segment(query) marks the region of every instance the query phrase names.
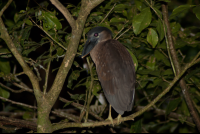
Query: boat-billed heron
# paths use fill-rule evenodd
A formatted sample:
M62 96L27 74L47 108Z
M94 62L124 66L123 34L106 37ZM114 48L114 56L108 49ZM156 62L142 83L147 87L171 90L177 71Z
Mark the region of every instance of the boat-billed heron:
M123 115L125 111L131 111L133 106L134 97L135 91L135 80L136 82L134 64L131 56L127 50L119 41L112 39L112 33L108 28L102 27L96 27L92 29L87 33L87 35L88 39L87 39L86 43L82 52L82 58L90 54L92 59L95 63L99 81L100 81L102 87L106 98L109 103L110 103L110 107L108 119L109 120L113 123L113 120L111 114L111 106L113 107L115 111L119 114L117 118L118 118L118 124L120 119L121 115Z

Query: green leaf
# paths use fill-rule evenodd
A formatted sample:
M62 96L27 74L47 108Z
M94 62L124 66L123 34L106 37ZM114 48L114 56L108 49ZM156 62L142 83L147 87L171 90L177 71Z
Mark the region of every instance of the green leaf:
M43 10L42 15L43 19L42 17L43 23L43 28L48 31L49 30L54 28L58 30L59 30L63 27L62 26L60 22L55 15L49 12L44 12Z
M74 95L70 94L71 99L78 100L84 100L85 94L72 94Z
M104 14L101 12L94 12L89 15L91 16L98 16Z
M115 18L117 17L113 18L110 20L110 23L114 23L125 22L127 20L124 18Z
M128 49L127 49L133 60L134 65L135 69L135 73L136 72L138 67L138 63L137 59L133 53Z
M138 69L137 74L148 75L160 76L160 70L157 70L153 71L150 69L142 69L144 70L139 70ZM147 81L153 81L152 78L145 78L149 80Z
M172 69L168 69L166 70L161 74L164 75L173 75L174 74Z
M72 88L73 82L72 78L68 78L68 82L67 86L70 90Z
M74 60L73 65L75 65L77 68L80 67L79 63L78 62Z
M39 46L36 46L32 47L28 49L23 51L22 54L26 56L28 56L28 54L36 50Z
M159 36L159 40L161 41L163 39L165 35L163 25L160 19L157 21L156 31L157 29Z
M135 16L137 11L136 8L137 10L136 5L133 5L132 7L127 10L127 16L128 20L132 21L134 16Z
M0 96L7 99L10 97L10 92L0 87Z
M66 104L62 107L64 108L72 103L74 101L72 101L65 103Z
M21 18L22 17L26 15L27 14L22 14L16 13L14 16L14 22L17 23Z
M177 108L181 101L182 101L180 97L178 98L177 98L173 100L170 101L167 106L165 115L167 116L169 113L177 109Z
M174 36L176 36L180 30L181 29L181 25L179 23L173 22L171 24L170 22L171 31Z
M154 56L155 56L157 60L162 60L167 58L160 52L161 51L156 50L154 52Z
M123 4L119 4L114 7L114 11L121 11L125 9L126 7L127 9L127 5Z
M147 39L148 43L152 45L153 48L155 48L158 42L158 35L156 31L154 29L150 28L149 27L149 31L147 35Z
M99 82L97 81L95 81L93 86L93 90L92 91L93 95L98 96L97 92L101 90L101 86Z
M28 19L26 19L25 22L27 25L33 25L32 22Z
M156 15L161 18L162 18L162 14L160 10L155 7L152 7L154 11L155 13L156 11ZM160 19L159 18L159 20L160 20Z
M137 35L141 33L142 30L148 27L152 19L152 15L149 7L148 7L144 9L143 9L140 14L135 15L133 18L132 24L134 33Z
M21 31L22 32L22 36L20 40L21 45L24 46L24 40L28 40L30 33L31 28L32 30L32 26L30 26L26 28Z
M7 19L6 18L4 22L6 26L11 27L15 25L15 23L11 20Z
M142 119L141 119L137 121L134 121L133 125L131 125L130 133L141 133L142 131Z
M6 73L4 74L9 74L11 71L10 62L6 60L2 59L0 59L0 71Z
M71 76L73 80L77 80L80 75L80 71L78 70L76 70L72 72Z
M193 11L198 19L200 20L200 9L199 11L200 7L200 6L196 6L193 10Z
M156 66L156 58L154 56L150 56L149 59L146 64L146 67L151 70L155 70Z
M125 10L122 11L122 12L125 17L128 17L127 11Z
M183 100L181 106L181 110L184 115L186 116L190 116L190 113L187 105L184 99Z
M72 71L72 72L69 77L68 79L68 83L67 87L71 89L71 88L73 84L73 80L77 80L80 75L80 71L79 70L76 70Z
M190 8L196 6L194 5L182 5L174 9L172 13L169 18L170 20L182 13L184 11L189 9Z
M143 10L142 9L142 1L140 0L136 0L134 1L136 6L139 11Z
M112 32L112 28L110 26L110 22L109 21L105 21L102 23L97 25L100 26L105 27L111 30Z

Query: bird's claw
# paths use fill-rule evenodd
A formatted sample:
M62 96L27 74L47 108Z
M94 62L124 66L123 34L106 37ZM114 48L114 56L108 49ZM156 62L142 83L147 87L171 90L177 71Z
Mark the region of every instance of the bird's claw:
M113 118L110 116L105 120L107 121L111 121L111 122L114 128Z
M118 125L121 124L120 117L121 119L121 117L120 113L117 117L117 121L118 119L117 123Z

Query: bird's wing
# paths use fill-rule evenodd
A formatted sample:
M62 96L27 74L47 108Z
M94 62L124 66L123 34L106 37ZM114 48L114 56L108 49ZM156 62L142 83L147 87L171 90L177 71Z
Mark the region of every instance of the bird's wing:
M100 49L97 51L96 55L98 59L98 61L96 65L98 76L104 91L104 93L108 101L112 106L119 114L125 111L129 111L132 110L132 106L134 97L135 83L135 73L134 64L132 59L129 53L126 49L121 43L117 41L112 39L107 41L102 44L101 45Z

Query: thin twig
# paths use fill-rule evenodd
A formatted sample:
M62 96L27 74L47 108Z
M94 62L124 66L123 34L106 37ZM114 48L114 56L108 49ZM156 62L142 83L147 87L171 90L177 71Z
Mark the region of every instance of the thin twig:
M78 121L79 117L72 114L67 113L62 111L56 110L51 112L51 113L55 114L61 117L64 117L70 120L78 123L79 121L79 119Z
M91 98L92 98L91 95L94 81L92 69L93 65L94 64L90 63L88 56L87 59L86 57L87 61L90 71L91 78L90 87L90 88L88 92L87 106L86 117L85 118L85 122L87 122L88 116L88 112L90 108Z
M29 91L24 89L16 90L15 90L1 83L0 82L0 86L8 90L9 90L14 93L20 93L25 91Z
M4 98L0 96L0 99L11 103L14 104L26 107L33 109L37 109L37 107L29 105L23 103L17 102Z
M113 38L114 40L116 38L119 33L121 33L121 32L125 27L126 23L129 22L129 19L128 21L127 20L121 29Z
M116 2L113 6L104 18L100 23L101 24L108 16L109 15L116 5Z
M15 83L11 83L14 85L20 88L21 88L21 90L27 91L33 93L33 89L28 88L23 86L19 84L14 82Z
M8 7L11 3L12 1L13 0L9 0L6 4L1 10L0 13L0 18L2 16L4 12Z
M115 39L117 40L123 35L127 32L133 27L131 26L119 36Z
M44 94L46 94L47 87L49 74L51 62L51 60L50 60L47 65L47 69L45 71L46 74L45 79L45 83L43 89L44 87ZM52 50L53 42L51 42L50 48L50 52L49 55L51 59L52 56Z

